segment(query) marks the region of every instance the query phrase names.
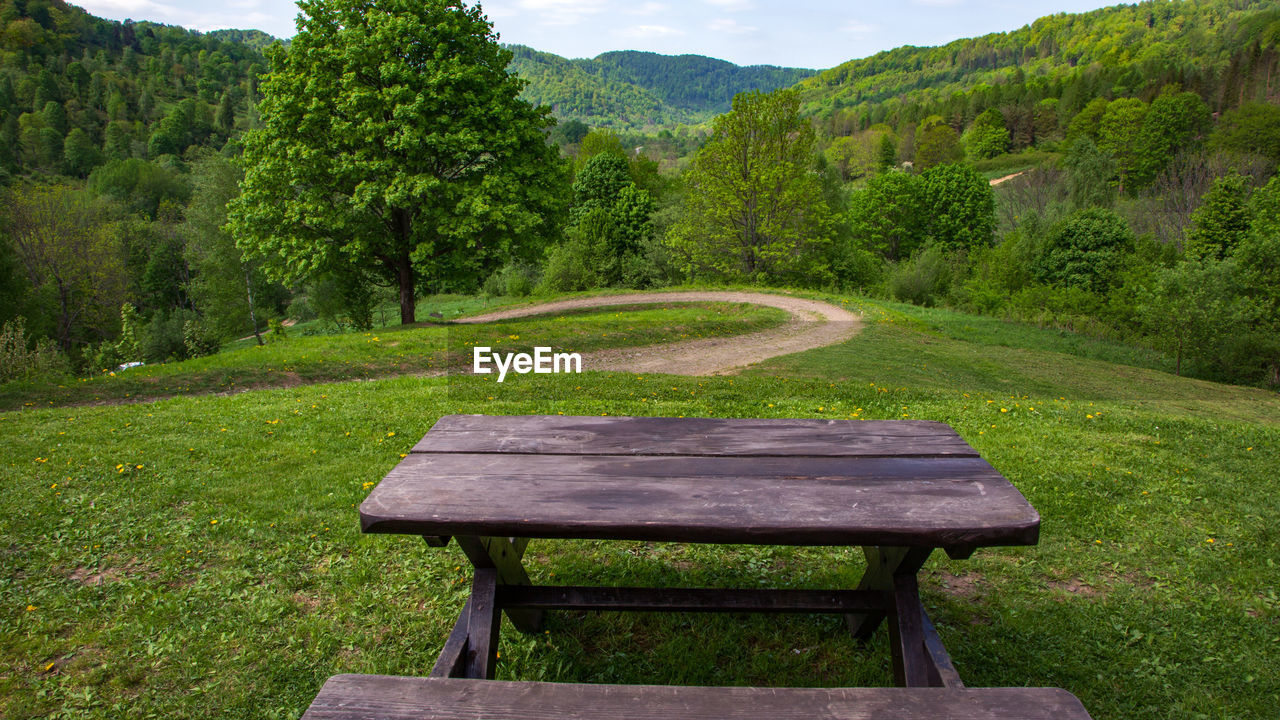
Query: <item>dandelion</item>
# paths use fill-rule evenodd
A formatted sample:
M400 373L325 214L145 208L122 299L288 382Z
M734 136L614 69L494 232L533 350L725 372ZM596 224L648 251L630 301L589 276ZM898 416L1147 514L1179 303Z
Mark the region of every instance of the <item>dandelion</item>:
M1001 409L1000 407L1000 412L1005 413L1009 412L1008 411L1008 409L1003 407Z
M214 525L218 524L218 520L216 519L211 519L210 521L210 525Z
M30 605L26 606L26 611L28 612L35 611L36 607L34 605L28 604Z
M55 663L53 662L49 662L43 669L47 672L54 668L55 667Z
M389 437L393 437L397 434L393 431L389 431L386 436Z

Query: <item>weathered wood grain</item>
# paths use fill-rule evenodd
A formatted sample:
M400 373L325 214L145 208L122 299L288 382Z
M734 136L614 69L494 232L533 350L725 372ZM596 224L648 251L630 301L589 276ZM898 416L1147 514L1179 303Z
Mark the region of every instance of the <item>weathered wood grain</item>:
M307 720L565 720L577 719L618 720L866 720L1088 720L1089 716L1077 699L1065 690L1046 688L951 689L947 688L845 688L823 689L728 687L694 687L516 682L365 675L340 675L329 678L303 718Z
M475 535L808 545L885 545L937 547L1035 544L1040 517L1010 483L979 457L822 457L576 456L501 454L418 453L407 457L378 485L359 508L364 531L429 535Z
M945 423L918 420L872 421L788 419L735 419L640 417L450 415L442 417L412 450L416 453L496 453L586 455L665 455L819 457L878 456L977 456L976 452Z

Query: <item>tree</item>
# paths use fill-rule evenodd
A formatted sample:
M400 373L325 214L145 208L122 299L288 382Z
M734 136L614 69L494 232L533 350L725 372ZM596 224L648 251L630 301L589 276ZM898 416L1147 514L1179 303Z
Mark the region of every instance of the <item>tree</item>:
M920 123L915 136L915 169L926 169L937 165L958 162L963 159L964 153L958 133L936 116L931 116Z
M1139 319L1143 326L1175 355L1175 373L1180 376L1184 358L1189 355L1203 359L1221 361L1229 346L1250 325L1254 312L1246 297L1240 293L1234 262L1215 259L1190 257L1178 262L1175 266L1158 271L1149 286L1140 291L1138 310Z
M923 180L918 176L899 171L883 173L870 179L865 189L854 194L851 204L852 235L865 248L877 252L887 260L895 262L908 258L925 242L927 216L924 204Z
M977 159L985 159L994 157L1004 153L1008 150L1010 139L1004 116L996 108L990 108L976 118L962 139L966 154Z
M1138 184L1144 186L1151 183L1179 150L1185 148L1202 135L1210 122L1210 110L1197 94L1189 92L1177 92L1176 86L1166 86L1158 97L1152 101L1144 117L1141 135L1141 147L1135 170L1135 179Z
M929 243L946 250L965 249L990 245L995 231L995 207L994 194L988 181L974 169L966 165L949 164L929 168L921 175L925 225Z
M1252 345L1265 366L1267 382L1272 386L1280 386L1280 176L1273 178L1263 187L1256 192L1251 200L1251 213L1254 219L1250 231L1235 250L1234 256L1241 278L1243 292L1251 298L1257 311L1257 322L1252 325Z
M104 324L112 318L123 300L125 282L116 240L110 228L110 218L104 204L82 191L63 186L35 187L9 189L2 206L7 208L3 221L33 296L42 305L52 309L54 327L52 333L64 351L100 332Z
M67 137L63 149L64 154L63 163L64 168L68 174L82 178L86 177L101 161L101 154L85 132L79 128L73 128Z
M1224 113L1210 141L1211 147L1236 153L1254 153L1266 156L1273 164L1280 164L1280 106L1261 103L1247 103L1242 106Z
M1114 166L1109 157L1100 151L1094 142L1086 135L1081 135L1071 146L1063 162L1066 172L1068 196L1072 205L1076 209L1099 207L1109 208L1114 206L1116 193L1109 180L1114 174Z
M1123 219L1110 209L1091 208L1074 212L1055 225L1050 231L1034 269L1034 275L1038 281L1062 287L1076 287L1096 293L1103 293L1110 287L1120 268L1124 255L1133 247L1135 240L1133 233Z
M513 254L527 254L558 230L567 178L556 148L546 142L547 112L518 99L523 83L505 71L512 54L501 48L480 9L445 0L385 0L375 3L352 0L311 0L302 2L297 31L287 51L277 45L267 50L273 68L261 81L263 127L245 134L243 194L231 204L230 227L241 249L265 260L273 277L293 281L350 268L373 274L398 288L402 324L415 322L416 286L459 287L475 282L482 272Z
M1201 206L1191 214L1191 226L1187 230L1184 250L1189 256L1221 259L1230 255L1248 233L1250 228L1249 187L1248 179L1233 171L1227 175L1217 178L1204 196Z
M735 96L732 111L713 120L712 137L695 157L687 174L684 214L670 232L669 241L690 268L722 277L751 278L778 277L803 270L813 251L828 242L827 224L830 211L824 200L818 175L811 171L815 140L811 125L799 115L799 94L793 90L781 90L766 94L754 91Z
M237 195L242 172L232 162L211 153L196 162L193 169L193 197L186 213L183 232L186 237L186 258L194 274L191 291L196 307L203 315L205 323L220 340L237 337L246 332L252 332L260 345L264 343L259 332L269 311L264 309L283 296L283 288L272 284L263 276L258 260L245 260L225 226L228 203Z
M1124 194L1126 182L1138 167L1141 156L1141 144L1144 120L1147 110L1147 105L1137 98L1124 98L1115 100L1108 104L1100 122L1098 134L1098 146L1100 150L1110 156L1114 164L1118 182L1118 192Z

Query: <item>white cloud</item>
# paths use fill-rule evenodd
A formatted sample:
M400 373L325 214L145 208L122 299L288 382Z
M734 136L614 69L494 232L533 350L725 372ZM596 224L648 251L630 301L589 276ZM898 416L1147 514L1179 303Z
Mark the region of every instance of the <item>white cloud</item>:
M603 0L519 0L517 4L522 9L535 13L533 18L537 24L561 26L576 25L586 16L596 14L605 9Z
M732 19L728 18L718 18L709 23L707 27L710 31L729 34L742 35L752 34L758 31L758 28L754 26L743 25Z
M858 38L864 37L880 30L879 26L862 22L857 20L851 20L841 27L840 32L843 34Z
M683 30L666 26L658 25L639 25L624 29L617 34L632 38L647 38L677 36L686 34Z
M629 15L646 16L659 14L667 11L668 7L666 4L657 2L645 2L639 5L626 7L622 12Z
M703 0L707 3L715 6L729 12L739 12L754 9L756 4L750 0Z

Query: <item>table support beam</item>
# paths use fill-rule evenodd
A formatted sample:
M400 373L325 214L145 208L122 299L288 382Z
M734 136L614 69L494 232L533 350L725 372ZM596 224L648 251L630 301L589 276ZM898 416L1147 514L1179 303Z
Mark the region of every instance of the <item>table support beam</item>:
M497 571L490 568L478 568L475 572L471 597L465 609L467 621L466 677L478 679L493 679L500 631L501 611L496 602Z
M492 569L496 571L497 584L531 586L531 580L522 565L521 560L528 543L528 538L461 536L455 537L458 545L476 569ZM542 623L542 612L538 610L510 608L506 612L513 625L522 632L533 633L540 631Z
M862 548L867 562L867 567L858 585L857 590L876 590L890 592L894 591L893 581L894 575L910 575L913 579L933 550L929 548L879 547L871 546ZM857 640L867 643L887 614L882 611L873 611L865 613L850 614L845 617L850 631Z
M923 627L923 610L919 602L916 578L915 574L898 574L893 576L893 605L890 611L889 624L889 633L895 681L899 687L930 687L928 668L931 664L926 657Z
M921 615L925 649L928 662L927 667L930 687L963 688L964 686L936 630L927 613L922 610Z
M431 677L444 678L456 678L465 677L468 642L468 633L471 602L468 598L430 674Z

